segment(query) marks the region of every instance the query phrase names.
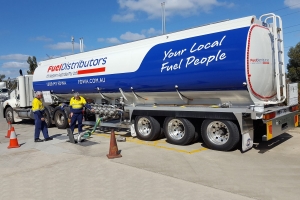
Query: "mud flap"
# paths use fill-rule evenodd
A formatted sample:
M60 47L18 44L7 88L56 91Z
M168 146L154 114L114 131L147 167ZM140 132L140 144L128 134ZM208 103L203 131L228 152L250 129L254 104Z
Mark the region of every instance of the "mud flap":
M131 134L132 137L136 137L136 133L135 128L133 123L130 128Z
M242 134L242 148L243 152L244 152L252 148L253 144L253 140L250 136L249 133L244 133L246 134Z

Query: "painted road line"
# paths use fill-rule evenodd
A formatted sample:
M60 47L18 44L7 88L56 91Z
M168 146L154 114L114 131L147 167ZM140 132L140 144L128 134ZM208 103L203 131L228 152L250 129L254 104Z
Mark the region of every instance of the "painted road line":
M136 138L130 138L126 137L126 141L129 142L130 142L143 145L152 146L156 148L159 148L173 151L188 154L192 154L200 152L207 150L208 149L204 147L197 149L196 149L189 151L172 147L168 147L160 145L158 144L167 144L167 142L165 140L161 141L153 141L155 142L150 141L146 141L140 140ZM99 133L95 133L92 135L100 136L108 138L110 138L110 134ZM121 135L123 134L114 133L117 135Z

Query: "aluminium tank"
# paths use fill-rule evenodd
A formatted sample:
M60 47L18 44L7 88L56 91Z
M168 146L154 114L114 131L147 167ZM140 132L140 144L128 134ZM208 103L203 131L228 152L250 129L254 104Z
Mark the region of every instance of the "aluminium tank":
M271 33L269 29L265 27L253 16L241 18L203 26L141 40L91 51L61 57L40 62L34 74L33 85L35 91L50 91L65 97L71 97L73 90L89 98L101 99L100 90L103 95L113 98L121 97L120 88L129 102L148 104L216 104L231 101L232 104L237 105L263 104L267 100L272 99L276 93L274 73ZM180 93L190 99L180 99L176 87Z

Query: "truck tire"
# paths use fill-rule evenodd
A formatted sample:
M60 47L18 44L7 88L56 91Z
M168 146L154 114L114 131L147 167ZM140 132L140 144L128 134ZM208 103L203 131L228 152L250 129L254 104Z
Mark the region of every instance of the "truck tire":
M160 134L160 130L161 130L159 122L154 118L150 116L137 116L135 119L135 127L136 133L138 138L142 140L151 141L157 139Z
M65 107L64 108L64 112L65 112L67 117L69 117L70 113L71 113L70 108L69 106Z
M165 119L164 126L164 132L168 142L178 145L186 145L190 143L195 137L195 128L192 123L188 120L184 118L175 118L169 117Z
M45 121L46 123L48 128L50 128L52 126L52 122L49 110L46 108L45 109L44 115Z
M14 112L12 107L8 107L5 111L5 115L6 121L11 123L11 124L15 123L14 118L14 113L12 112Z
M56 125L58 129L66 129L68 126L68 119L64 111L60 110L57 110L54 115L54 119L55 125Z
M204 120L201 127L201 133L204 143L211 149L222 151L228 151L233 149L238 143L240 139L240 135L239 130L236 124L231 121L223 120Z

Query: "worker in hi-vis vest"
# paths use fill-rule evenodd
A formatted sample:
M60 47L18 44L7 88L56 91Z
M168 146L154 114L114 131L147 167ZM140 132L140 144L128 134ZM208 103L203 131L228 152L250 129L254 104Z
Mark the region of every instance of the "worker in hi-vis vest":
M35 97L32 102L32 110L34 114L35 124L35 130L34 141L37 142L42 142L45 140L39 139L40 133L41 130L46 141L50 140L54 140L50 137L49 138L48 131L47 124L46 124L44 115L45 109L43 105L42 100L43 97L42 92L38 91L35 93Z
M70 127L73 134L76 123L77 120L78 124L78 133L82 132L82 128L83 112L82 114L83 107L85 107L89 109L93 112L94 112L94 108L93 110L90 105L86 103L86 101L82 96L81 97L77 91L75 94L74 92L74 98L73 96L70 100L70 109L71 113L70 114L71 119L71 123Z

